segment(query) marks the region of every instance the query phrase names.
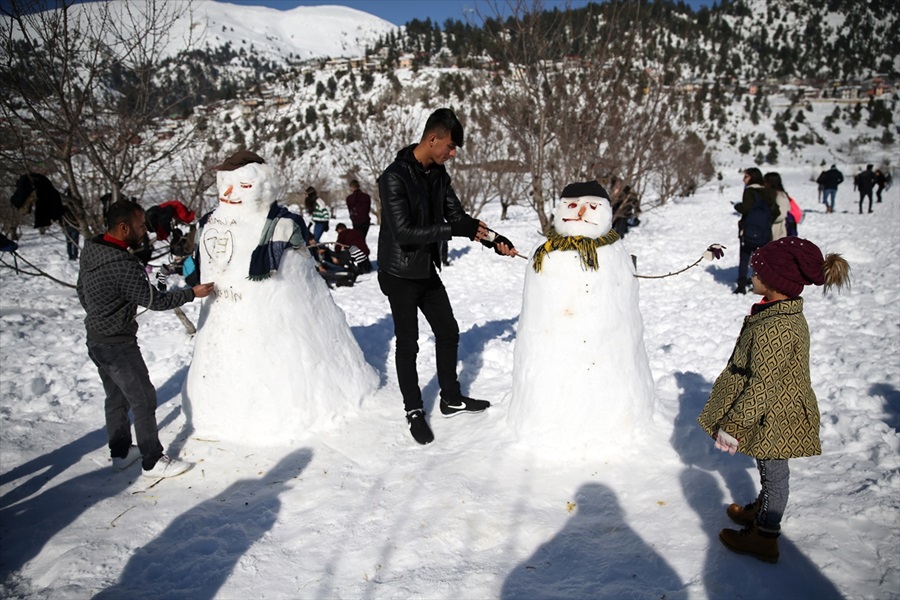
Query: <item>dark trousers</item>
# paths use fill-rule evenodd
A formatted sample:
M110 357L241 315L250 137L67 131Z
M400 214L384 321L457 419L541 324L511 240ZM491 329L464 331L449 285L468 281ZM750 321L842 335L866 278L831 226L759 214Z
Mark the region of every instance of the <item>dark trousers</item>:
M758 248L758 246L744 244L742 241L740 248L739 255L738 278L738 285L744 285L749 284L748 272L749 270L749 262L752 255Z
M138 447L142 455L143 467L150 470L164 453L158 437L158 428L155 413L157 406L156 391L150 380L148 372L136 340L122 343L107 344L88 342L88 354L98 369L106 395L105 406L106 425L111 457L125 457L132 442L131 427L128 413L129 407L134 415L134 427Z
M370 222L363 223L353 223L352 228L359 231L364 238L365 238L370 227Z
M790 473L787 459L757 459L757 467L760 475L761 489L758 499L760 503L760 508L757 518L757 523L761 531L772 534L777 534L780 530L780 526L789 496L789 479Z
M69 260L76 260L78 257L79 246L78 245L80 233L78 229L69 225L65 225L64 228L65 229L67 253Z
M442 399L452 400L462 397L456 371L459 339L459 330L445 289L436 272L432 271L430 278L422 280L409 280L396 277L384 272L377 273L381 291L388 297L391 309L396 339L396 365L400 389L406 411L424 408L419 386L416 361L418 350L418 310L422 312L431 327L435 337L437 375Z
M873 202L873 193L871 189L867 191L859 190L859 212L862 213L863 211L863 206L865 197L868 196L868 212L872 212Z

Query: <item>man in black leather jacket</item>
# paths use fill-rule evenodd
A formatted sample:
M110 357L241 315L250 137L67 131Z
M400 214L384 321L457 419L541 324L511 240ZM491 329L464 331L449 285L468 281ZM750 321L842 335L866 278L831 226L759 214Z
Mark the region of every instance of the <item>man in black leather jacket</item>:
M425 416L416 367L418 348L418 310L422 311L435 336L437 372L441 392L440 408L445 416L484 411L491 403L462 396L456 373L459 331L446 291L437 273L440 263L440 244L454 236L481 242L503 255L515 256L517 252L509 240L490 231L484 223L466 214L452 187L444 163L455 157L457 148L463 146L463 127L450 108L441 108L428 118L421 141L401 150L394 161L382 174L378 182L382 206L382 220L378 243L379 286L390 302L396 337L396 362L399 384L412 437L420 444L430 443L434 438Z

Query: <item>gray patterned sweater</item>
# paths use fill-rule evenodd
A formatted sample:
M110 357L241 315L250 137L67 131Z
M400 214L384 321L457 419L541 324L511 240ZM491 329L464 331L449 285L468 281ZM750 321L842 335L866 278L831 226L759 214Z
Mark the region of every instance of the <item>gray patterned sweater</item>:
M136 318L138 304L157 311L171 309L192 301L195 297L191 288L166 293L158 290L151 283L141 262L128 251L103 240L103 235L86 241L81 256L79 277L77 283L77 291L80 302L86 311L85 324L89 342L114 343L134 340L139 327Z

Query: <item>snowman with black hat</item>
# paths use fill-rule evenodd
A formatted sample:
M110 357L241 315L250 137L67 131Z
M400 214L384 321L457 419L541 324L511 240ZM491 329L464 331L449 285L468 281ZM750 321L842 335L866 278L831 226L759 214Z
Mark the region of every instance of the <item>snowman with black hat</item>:
M536 249L527 272L514 354L513 385L508 424L523 443L544 450L567 452L565 456L596 456L630 438L651 418L654 402L654 385L643 340L643 326L632 259L613 227L609 193L596 181L569 184L563 191L546 242Z

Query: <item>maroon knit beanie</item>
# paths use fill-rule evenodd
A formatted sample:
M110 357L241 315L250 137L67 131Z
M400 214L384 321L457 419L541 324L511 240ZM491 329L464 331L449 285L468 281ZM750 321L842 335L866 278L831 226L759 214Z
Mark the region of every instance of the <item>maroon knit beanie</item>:
M812 242L796 237L785 237L768 243L755 251L750 260L750 266L765 285L789 297L796 297L801 294L805 285L821 285L825 283L823 270L824 258L819 248Z

